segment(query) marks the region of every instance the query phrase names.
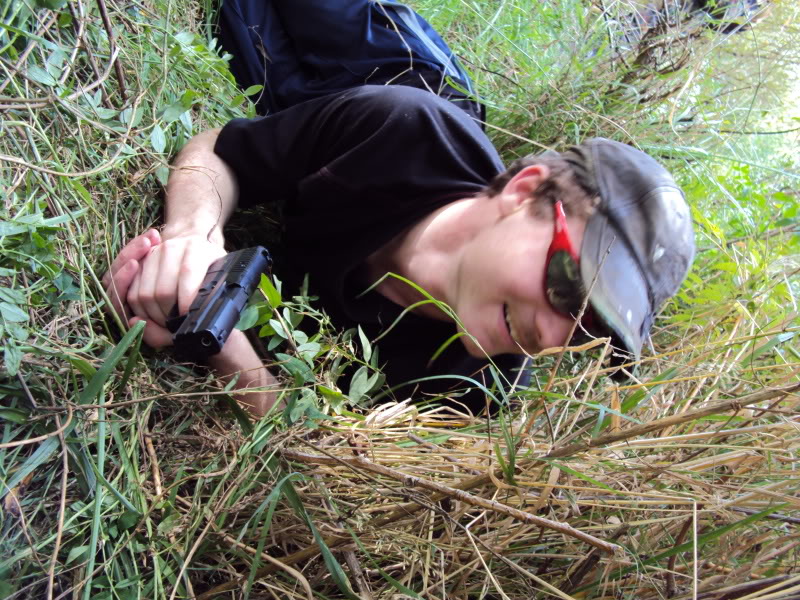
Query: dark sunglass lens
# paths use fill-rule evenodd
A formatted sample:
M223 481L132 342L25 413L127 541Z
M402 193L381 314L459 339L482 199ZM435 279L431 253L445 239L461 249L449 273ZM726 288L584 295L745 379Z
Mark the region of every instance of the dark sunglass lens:
M547 266L545 290L550 304L556 311L565 315L578 315L583 302L584 294L579 266L572 258L567 251L561 250L553 254Z

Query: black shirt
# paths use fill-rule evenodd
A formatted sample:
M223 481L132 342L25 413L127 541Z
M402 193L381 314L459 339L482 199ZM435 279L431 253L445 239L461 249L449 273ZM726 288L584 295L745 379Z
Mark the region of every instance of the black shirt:
M298 288L307 272L310 277L310 289L337 327L347 328L359 325L372 340L401 313L403 309L375 292L356 298L367 287L355 276L368 256L428 214L446 204L480 192L503 167L500 158L481 128L459 108L427 91L405 86L363 86L296 105L273 115L252 119L237 119L224 126L214 150L234 171L240 187L240 206L278 202L283 210L285 264L276 267L276 274L290 290ZM456 332L455 325L407 313L399 325L379 342L381 363L389 385L395 386L420 377L443 375L471 376L488 363L469 356L460 341L455 342L428 368L428 361L436 350ZM441 393L454 386L463 387L464 381L451 377L422 383L422 392ZM508 372L522 361L514 355L493 358L510 379L516 375ZM475 394L471 403L475 407L483 406L483 394ZM397 391L399 399L408 396L409 389Z

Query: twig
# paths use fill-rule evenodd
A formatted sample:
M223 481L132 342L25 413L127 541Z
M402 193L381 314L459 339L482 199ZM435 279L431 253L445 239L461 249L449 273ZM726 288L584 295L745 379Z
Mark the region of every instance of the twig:
M567 524L554 521L514 508L496 501L486 499L452 487L433 481L410 475L370 461L360 456L349 458L313 455L285 448L282 453L285 458L307 463L332 465L345 464L357 469L363 469L399 481L407 488L421 488L440 494L445 497L450 497L470 505L508 516L524 522L546 528L576 538L611 554L622 549L615 544L611 544L579 530Z
M420 437L410 432L408 436L411 440L436 452L446 460L461 467L464 471L474 475L481 474L478 470L465 466L458 460L449 455L446 451L439 446Z
M56 430L47 434L27 439L12 442L0 443L0 449L9 448L36 443L37 443L55 436L61 435L71 423L73 414L71 405L68 405L68 412L67 419L63 426L59 426Z
M0 99L0 102L16 102L21 104L3 105L0 110L38 108L42 108L48 106L56 101L62 103L75 100L92 90L102 85L109 76L113 65L116 61L118 51L111 55L111 62L107 67L106 71L96 80L87 86L83 87L79 85L79 89L63 99L53 96L49 98L43 98L39 97L33 98L6 98ZM53 174L64 174L57 172Z
M55 573L55 568L61 543L63 533L67 486L69 469L68 454L63 433L59 433L59 439L61 443L62 451L62 472L57 531L56 537L48 572L47 600L53 600L53 596ZM60 417L56 415L57 425L60 425Z
M20 371L17 371L17 378L20 383L28 401L32 406L36 410L38 410L38 404L32 394L25 380Z
M346 549L343 553L345 560L353 575L356 581L357 587L363 600L374 600L371 590L364 576L364 571L354 551ZM324 482L320 476L315 474L314 478L322 492L322 499L323 503L331 514L335 516L335 520L342 529L344 529L344 524L325 490Z
M599 561L601 557L599 552L595 549L590 552L587 556L576 565L572 573L568 573L562 591L568 594L572 593L589 572ZM617 539L628 531L630 527L628 524L622 523L612 534L609 539L613 540Z
M309 583L303 574L286 564L264 552L259 555L261 559L266 561L280 569L285 571L292 577L296 579L305 592L308 600L313 600L313 593ZM215 523L212 525L213 533L228 543L254 556L259 554L256 549L249 546L227 534L219 530ZM191 510L192 503L180 496L176 496L177 501ZM199 598L203 598L202 594Z
M212 513L207 518L207 523L200 533L192 546L186 554L182 562L180 569L169 597L169 600L174 600L178 591L179 585L179 580L186 577L187 588L191 591L191 586L186 572L189 567L194 556L202 544L207 534L215 525L215 519L216 515ZM223 496L219 499L219 505L223 507L232 494L236 491L243 480L251 475L252 468L242 470L244 471L233 481L230 487ZM202 598L205 594L197 598Z
M97 0L98 7L100 11L101 17L108 36L109 44L112 55L116 52L115 40L111 23L104 0ZM123 104L127 101L126 85L121 65L118 61L112 59L116 73L119 85L119 91L122 98Z
M766 519L776 520L797 525L800 524L800 518L790 516L780 513L772 513L765 516ZM750 515L755 514L759 511L756 510L742 507L737 507L729 507L730 510Z
M672 598L675 594L675 588L674 571L677 554L673 554L669 559L666 572L666 587L665 594L667 598ZM694 522L694 518L690 516L684 523L673 545L674 548L680 546L683 542L687 533Z
M640 425L633 426L623 431L606 434L584 443L578 443L554 448L547 454L545 458L553 458L569 456L589 449L621 441L708 416L733 410L739 411L746 406L781 396L786 396L794 393L800 389L800 383L774 390L763 390L743 397L717 402L695 410L659 419Z
M161 475L156 453L152 441L152 436L146 430L143 437L147 454L150 459L152 476L153 476L155 490L158 497L162 497L163 491Z
M788 234L796 234L800 233L800 228L796 225L789 225L767 230L763 232L731 238L725 241L725 247L730 247L736 243L753 239L767 239L778 236ZM704 252L718 248L715 246L709 246L698 249L698 252Z

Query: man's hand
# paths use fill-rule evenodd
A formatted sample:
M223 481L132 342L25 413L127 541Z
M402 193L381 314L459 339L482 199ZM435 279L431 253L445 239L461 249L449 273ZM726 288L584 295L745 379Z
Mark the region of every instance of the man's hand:
M110 300L111 304L106 310L116 313L122 322L131 327L137 320L128 303L128 294L132 284L140 272L142 263L148 256L153 247L161 243L160 233L154 229L150 229L129 242L114 260L102 279L104 290ZM161 338L148 335L146 330L145 337L145 343L158 347L165 344L153 344Z
M127 298L129 304L135 315L146 320L151 321L163 328L173 308L177 305L179 314L183 315L187 312L199 289L210 265L226 253L221 245L210 241L203 235L189 234L167 239L163 239L161 243L153 247L141 266L141 270L130 285Z
M221 245L207 240L205 236L194 234L181 235L165 240L157 230L152 229L135 238L124 247L103 279L103 285L111 301L111 307L125 323L131 326L141 319L147 321L144 336L145 343L155 348L172 345L172 334L165 328L167 317L177 303L179 314L185 314L195 297L211 263L227 253Z
M172 344L172 335L164 326L163 320L177 301L181 315L187 311L199 288L210 264L225 253L220 245L209 242L202 236L185 236L164 240L157 230L151 229L130 241L116 258L102 280L105 291L111 301L110 311L115 311L122 321L130 326L141 320L146 320L144 340L150 347L161 348ZM238 375L235 398L256 418L263 416L275 403L277 382L264 366L242 331L234 330L220 353L209 360L209 366L226 380ZM161 277L172 280L166 285L160 285ZM158 284L149 287L150 278L155 278ZM157 311L157 318L152 317L148 311ZM151 297L148 289L154 290Z

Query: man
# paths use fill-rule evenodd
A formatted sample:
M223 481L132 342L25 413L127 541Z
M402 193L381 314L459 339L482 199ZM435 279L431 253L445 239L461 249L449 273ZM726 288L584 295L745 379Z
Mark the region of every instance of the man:
M258 33L254 43L268 44L263 119L233 121L223 128L196 135L179 154L168 184L164 230L147 232L130 242L115 260L104 282L115 309L132 322L146 319L145 342L158 347L172 343L164 321L176 301L181 313L187 310L210 263L224 254L222 228L235 207L277 201L283 208L285 261L276 270L290 291L309 273L311 290L338 327L360 325L371 339L380 335L408 306L417 306L379 342L380 356L390 386L425 378L420 393L447 394L454 383L473 382L490 355L509 381L513 379L524 355L566 344L589 289L589 304L579 330L592 335L612 335L620 347L637 356L657 308L677 289L693 258L693 245L689 210L671 176L652 159L629 146L606 140L591 140L562 154L550 153L516 162L507 172L475 118L482 110L462 92L470 83L440 39L418 15L393 2L296 2L229 5L228 17ZM240 371L239 388L276 384L241 332L234 332L224 350L209 364L225 377ZM274 403L274 392L243 396L257 415ZM415 287L386 273L399 274L451 308L452 314L426 303ZM463 335L429 366L435 351L459 329ZM251 83L242 65L233 65L241 84ZM485 400L473 392L467 406L478 409ZM358 85L376 78L380 84L402 79L404 85ZM453 67L458 87L447 85L445 75ZM226 47L247 45L240 34Z

